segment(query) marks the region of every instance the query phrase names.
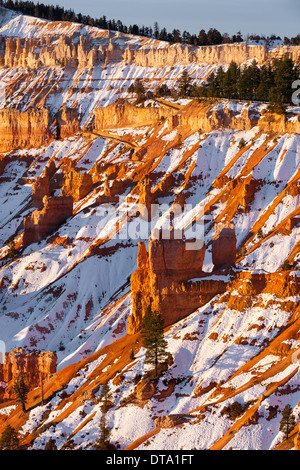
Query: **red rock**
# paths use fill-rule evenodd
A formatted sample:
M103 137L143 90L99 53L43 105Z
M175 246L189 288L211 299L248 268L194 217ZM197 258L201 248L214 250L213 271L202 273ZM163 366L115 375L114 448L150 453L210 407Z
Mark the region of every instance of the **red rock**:
M57 121L57 139L63 139L67 137L71 136L81 131L80 123L78 117L78 112L76 108L68 108L64 107L58 114Z
M13 392L12 387L16 379L22 371L27 384L31 388L41 385L41 380L46 380L51 375L56 372L57 358L56 353L49 351L35 352L26 354L22 348L17 348L5 354L5 360L3 364L0 364L0 382L5 382L7 385L3 398L9 398L13 396Z
M35 210L31 215L24 217L24 223L23 246L25 247L32 243L40 241L58 229L61 224L72 215L73 209L73 200L72 196L50 197L45 196L43 200L43 210Z
M39 147L48 144L52 137L50 131L50 120L49 111L46 109L30 109L25 112L21 112L15 109L10 108L0 110L0 131L1 137L0 148L0 152L7 152L13 149L18 148Z
M89 194L93 187L93 179L91 174L87 173L80 173L73 168L71 168L65 175L63 184L61 192L62 196L72 196L75 203L83 198L88 194Z
M224 266L234 266L236 259L236 238L234 224L231 223L221 224L222 225L215 224L215 234L212 241L212 260L214 265L214 269L218 269Z
M195 307L194 302L187 302L188 292L180 287L182 283L192 278L196 278L204 274L202 270L205 252L205 246L197 250L186 250L186 242L182 239L158 239L150 239L148 253L144 243L140 241L137 261L138 269L131 275L132 313L128 320L128 333L133 334L140 330L143 315L148 305L151 304L153 309L161 312L165 326L172 324L192 312ZM198 305L198 298L195 303Z

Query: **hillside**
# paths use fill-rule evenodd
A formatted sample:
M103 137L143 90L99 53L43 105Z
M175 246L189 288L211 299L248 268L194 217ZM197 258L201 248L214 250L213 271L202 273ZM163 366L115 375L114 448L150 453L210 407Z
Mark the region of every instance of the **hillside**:
M300 115L298 106L289 106L284 115L270 114L266 103L220 100L211 101L156 99L150 93L143 105L136 105L133 94L126 90L139 77L152 93L162 82L175 89L185 69L196 83L202 83L220 64L227 65L234 59L246 64L255 57L261 66L269 57L299 58L299 47L283 46L274 49L244 44L195 48L69 23L52 22L0 10L0 79L6 93L0 109L0 192L1 202L0 247L0 332L7 352L19 347L29 354L35 351L51 351L57 354L57 371L48 376L42 388L36 384L29 394L26 413L15 403L10 381L0 403L0 434L9 423L19 431L23 449L43 449L51 437L59 449L91 449L99 434L102 385L108 381L114 398L106 417L112 429L111 440L116 449L152 450L159 449L231 449L248 450L299 449L299 324L300 208L299 201ZM145 350L140 339L138 297L160 299L171 298L162 315L171 320L165 324L165 336L172 359L167 370L155 381L146 378L150 366L144 364ZM180 207L182 211L173 228L187 230L188 238L193 238L192 222L198 221L205 246L202 259L197 250L184 263L184 254L170 250L151 258L150 231L169 227L169 212ZM213 260L216 231L225 224L235 233L234 266L217 266ZM297 423L287 440L278 429L285 404L291 404ZM153 204L159 205L162 212L154 223L140 212ZM228 241L224 239L217 255L224 260ZM154 284L160 275L163 284Z

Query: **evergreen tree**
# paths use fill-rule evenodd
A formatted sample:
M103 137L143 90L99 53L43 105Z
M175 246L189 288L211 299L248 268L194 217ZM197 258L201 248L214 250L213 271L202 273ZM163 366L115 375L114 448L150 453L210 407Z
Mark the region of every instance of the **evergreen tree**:
M191 79L189 76L187 71L184 71L181 76L179 80L178 97L185 98L189 97L191 93L192 88Z
M198 44L199 46L203 46L207 45L207 35L204 29L201 29L198 35Z
M112 429L107 426L106 421L106 415L107 414L103 413L102 414L99 426L100 431L100 435L96 442L95 441L94 449L97 450L109 450L110 440L111 430Z
M148 306L144 315L142 323L141 336L143 341L143 345L146 349L145 359L145 363L154 365L155 370L155 374L156 378L158 374L158 368L161 363L166 361L168 357L167 349L167 342L164 337L163 321L161 315L158 311L152 311L151 307Z
M141 79L136 79L135 82L130 85L127 90L130 93L135 93L136 97L136 104L139 104L146 100L145 88Z
M50 450L57 450L57 448L55 440L56 439L50 438L47 442L44 449L45 450L49 451Z
M294 414L293 416L291 405L287 404L284 409L282 413L282 417L279 430L285 433L286 437L287 439L288 437L290 432L296 424Z
M238 79L237 87L238 89L238 94L241 99L255 100L257 96L257 90L259 85L260 79L260 72L256 61L254 60L251 65L244 67Z
M13 386L13 389L15 394L15 398L17 402L21 404L23 412L27 411L26 410L26 406L27 398L29 391L29 389L24 380L24 374L21 372Z
M259 84L257 88L257 99L260 101L264 101L268 100L269 92L269 91L272 87L274 84L274 79L273 74L270 63L269 65L263 65L260 69Z
M8 244L8 256L9 258L13 258L15 255L16 250L15 247L14 237L12 235L9 239Z
M19 441L18 434L14 428L10 425L7 425L4 431L2 432L0 440L0 450L14 450L18 447Z
M171 95L171 91L165 83L162 84L162 85L158 87L155 93L155 96L158 97L164 97L169 96Z
M106 419L107 412L109 408L110 398L111 400L111 395L108 383L107 382L103 384L100 396L100 400L102 403L101 408L102 414L99 426L100 431L100 435L95 443L94 448L96 450L108 450L109 448L110 442L111 428L107 426Z
M212 83L208 89L208 96L211 97L222 97L223 91L223 82L225 73L222 66L219 66L214 77L213 84Z
M100 396L100 400L102 403L101 408L103 413L107 413L108 410L110 405L110 401L112 397L109 386L107 382L105 382L102 387L101 393Z
M292 89L292 84L298 77L298 73L296 68L292 60L293 59L283 59L275 63L274 77L274 81L277 93L280 100L284 103L288 103L291 101Z
M240 70L237 64L233 61L232 61L224 74L224 77L222 83L222 91L223 97L235 99L238 98L238 86L237 88L238 79L240 75Z

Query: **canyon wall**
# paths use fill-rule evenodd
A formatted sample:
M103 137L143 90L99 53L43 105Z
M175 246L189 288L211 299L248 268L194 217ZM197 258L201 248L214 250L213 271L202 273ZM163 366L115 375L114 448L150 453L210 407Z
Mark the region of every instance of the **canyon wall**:
M0 66L10 67L35 68L43 66L61 66L85 68L100 65L105 66L112 62L119 62L123 61L127 64L131 63L143 67L159 67L180 65L187 65L192 63L213 65L220 64L228 64L232 61L242 64L249 60L256 59L260 65L275 58L290 58L297 62L300 56L300 46L282 46L270 49L263 45L254 45L247 42L212 46L194 46L178 44L170 44L153 40L148 48L139 47L140 43L133 44L130 40L132 36L119 33L108 32L104 34L100 31L92 36L79 36L78 42L78 35L62 36L49 31L50 34L36 38L19 38L0 38ZM144 38L137 38L141 43Z
M255 59L260 65L269 60L277 58L292 58L295 62L299 60L300 54L300 47L296 46L292 47L284 46L269 50L264 45L250 45L245 42L244 43L228 44L196 47L178 44L163 48L139 49L133 51L128 49L123 56L126 63L133 62L137 65L145 67L154 67L179 64L187 65L193 63L214 65L217 64L228 64L233 61L240 65L247 61Z
M102 108L95 108L95 131L109 128L145 125L150 125L158 121L163 118L174 115L178 110L157 106L150 106L144 107L133 104L123 99L118 99L110 105Z
M21 112L16 109L0 109L0 133L1 137L0 142L0 152L7 152L13 149L18 148L39 147L48 144L52 137L49 129L50 120L49 111L46 109L30 109L25 112Z
M207 133L223 128L227 128L235 130L250 130L257 125L261 131L267 133L278 133L282 134L289 133L300 133L300 115L270 113L263 110L260 113L255 105L244 103L242 109L237 111L226 107L226 103L216 101L211 103L210 102L193 100L179 110L162 105L144 107L140 105L136 105L124 99L119 99L107 106L102 108L96 108L94 112L95 116L94 131L99 131L103 129L131 126L138 126L155 125L163 118L165 118L169 129L182 128L185 133L198 131Z

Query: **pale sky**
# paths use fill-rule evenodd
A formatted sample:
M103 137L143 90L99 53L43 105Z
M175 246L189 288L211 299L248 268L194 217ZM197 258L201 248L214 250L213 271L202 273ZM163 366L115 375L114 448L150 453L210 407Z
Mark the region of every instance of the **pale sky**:
M216 28L222 33L234 34L239 31L245 35L250 33L269 35L273 33L282 37L287 36L296 36L300 31L299 25L300 13L300 0L174 0L84 0L54 0L44 0L43 3L58 5L73 9L77 13L88 14L93 17L99 17L106 15L107 19L121 20L126 25L135 24L153 27L156 20L161 28L165 27L169 33L176 27L182 32L185 30L192 34L197 33L202 29Z

